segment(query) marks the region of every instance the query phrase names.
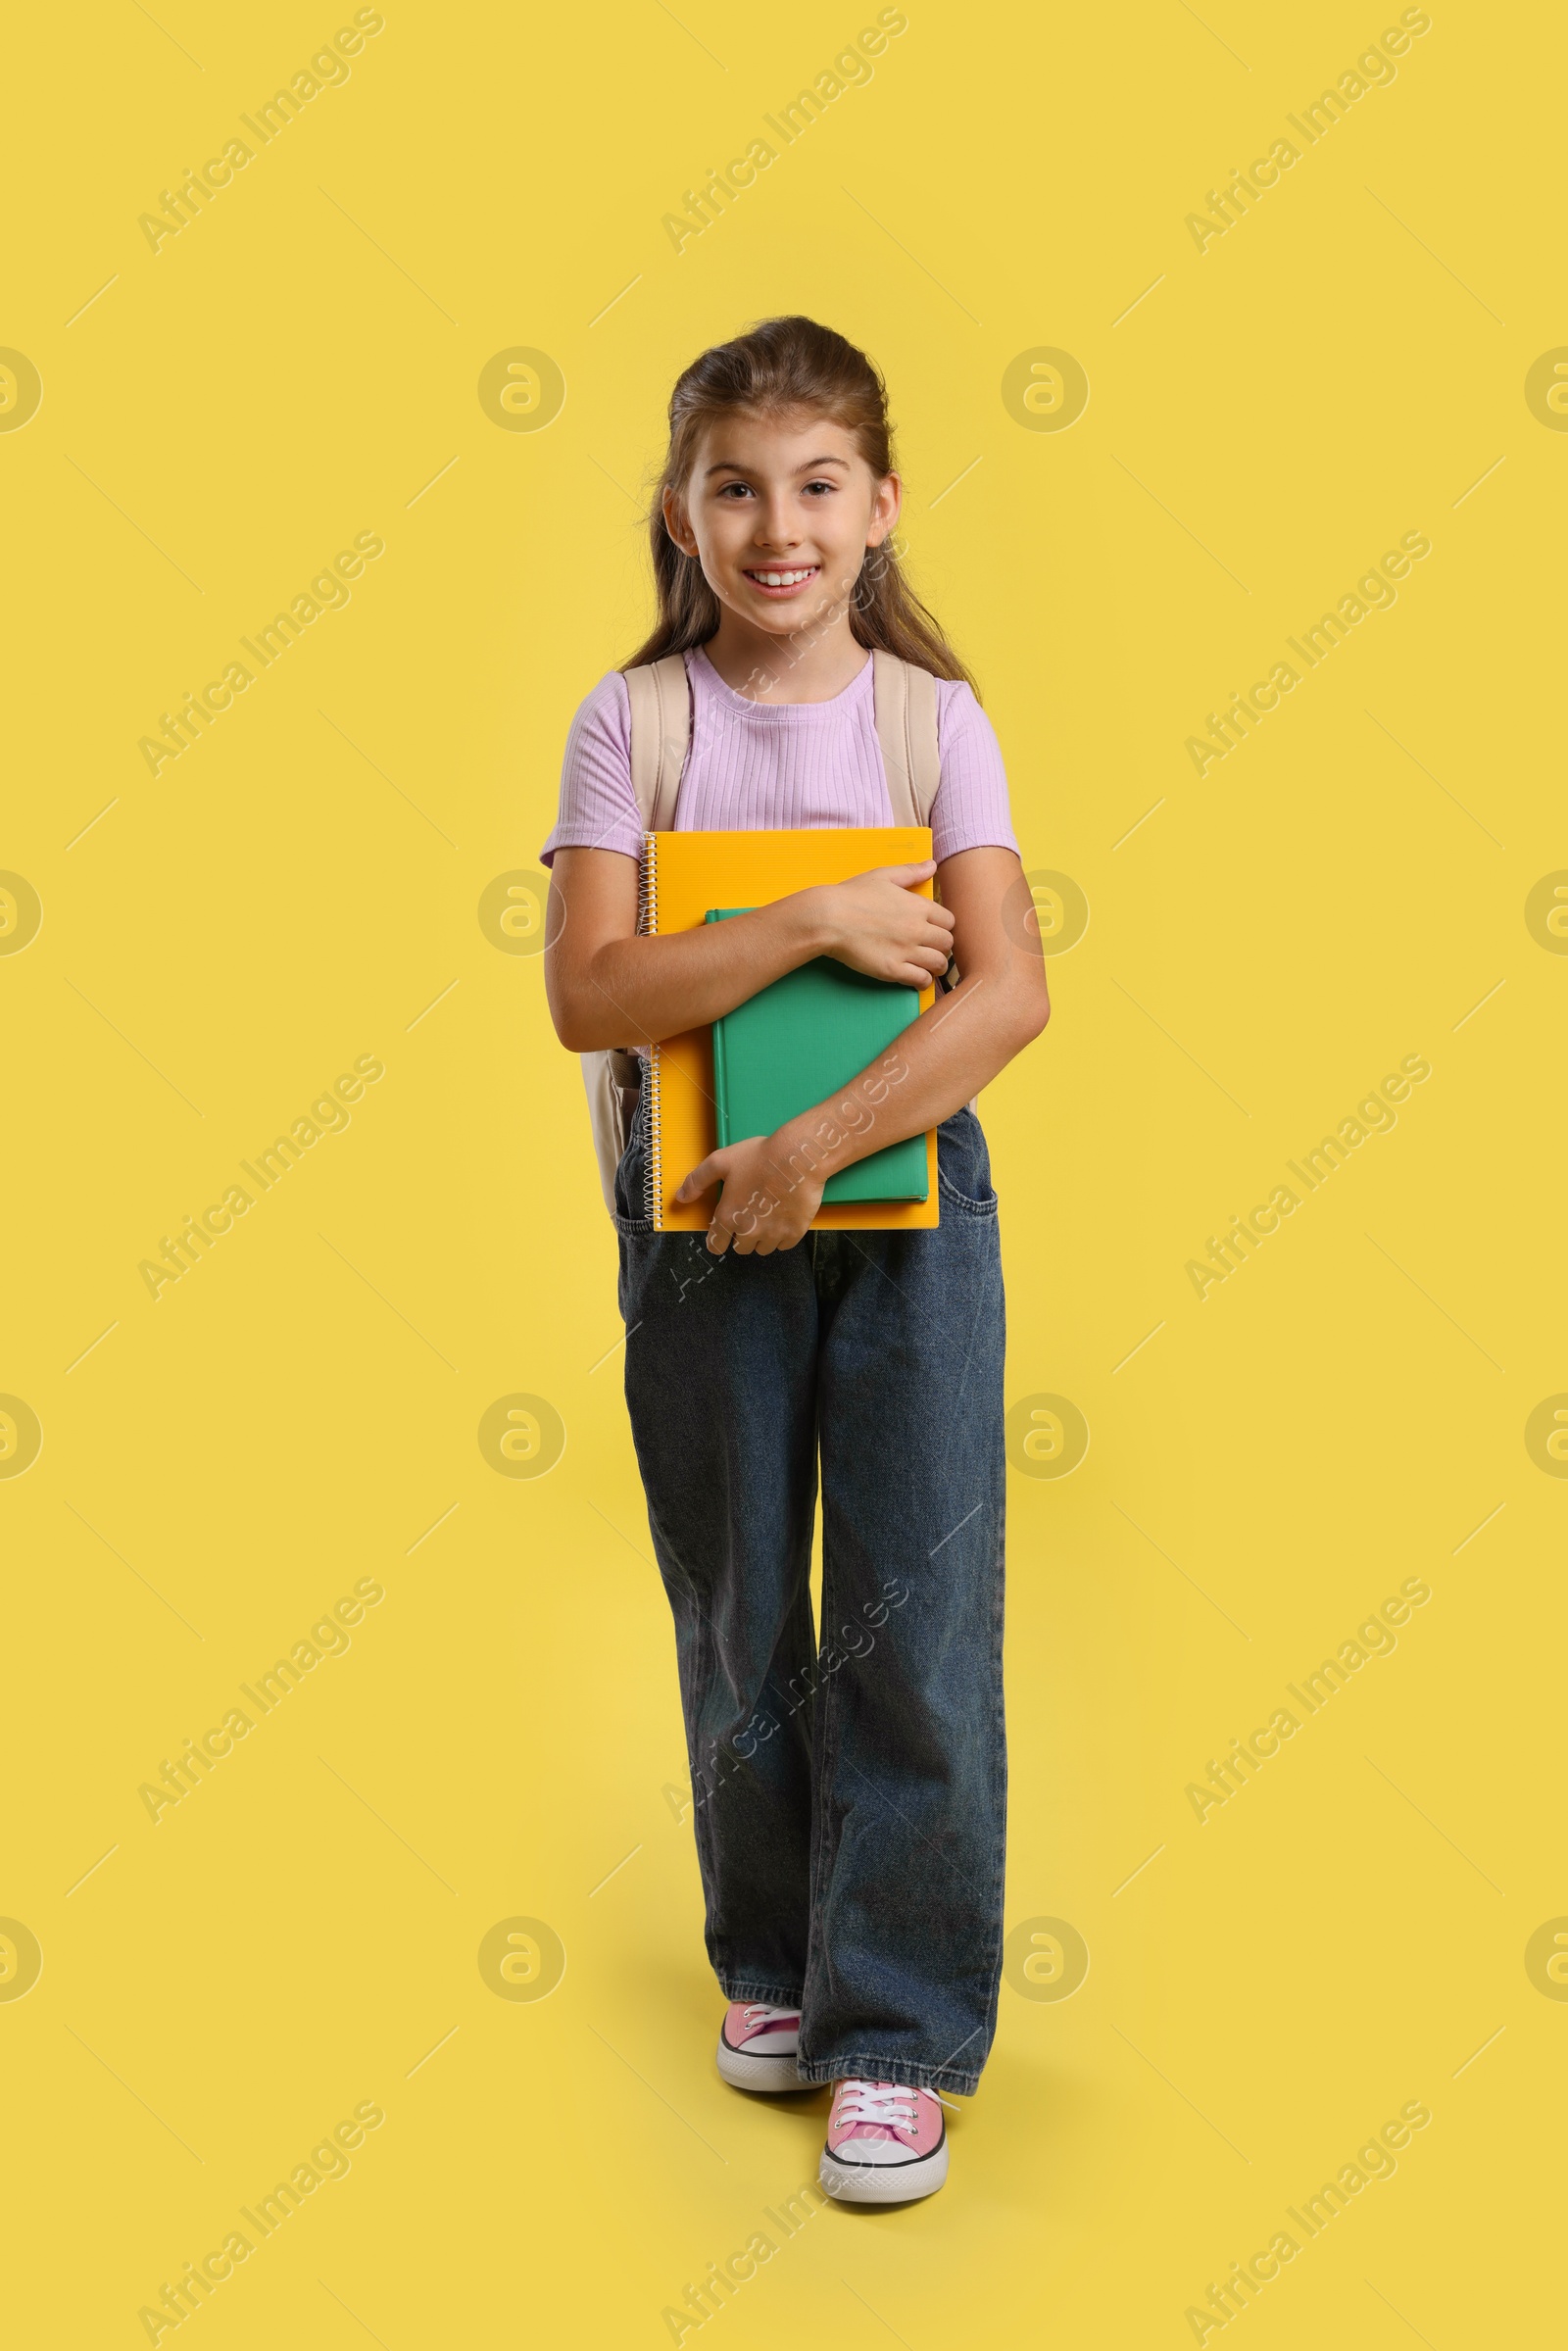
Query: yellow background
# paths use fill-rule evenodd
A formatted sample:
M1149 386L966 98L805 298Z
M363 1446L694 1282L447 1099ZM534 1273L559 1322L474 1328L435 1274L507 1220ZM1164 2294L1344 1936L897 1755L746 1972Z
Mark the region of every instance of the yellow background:
M1235 2322L1256 2347L1535 2340L1560 2299L1541 2256L1560 2220L1563 2007L1526 1975L1526 1941L1568 1907L1560 1836L1562 1486L1526 1453L1527 1415L1562 1389L1562 960L1526 928L1527 893L1567 862L1555 713L1565 442L1525 402L1526 370L1560 343L1560 20L1454 5L1239 224L1200 255L1183 220L1393 23L1369 7L981 11L911 0L907 31L678 257L660 222L872 19L848 5L453 11L390 0L384 30L192 224L152 253L136 220L330 37L330 12L160 3L33 16L12 33L4 343L39 369L43 405L0 445L8 513L5 867L40 894L42 930L1 964L10 1200L0 1387L38 1414L43 1451L0 1492L7 1561L7 1915L39 1938L42 1978L0 2013L9 2087L10 2322L19 2341L132 2344L140 2308L367 2099L387 2121L201 2311L215 2346L667 2342L662 2312L815 2169L823 2104L751 2105L717 2082L671 1651L619 1393L612 1260L575 1068L549 1034L537 956L500 953L476 912L495 876L535 866L570 711L646 625L640 505L678 367L754 317L803 307L870 348L893 386L914 572L979 674L1007 758L1025 864L1070 874L1091 906L1045 1037L987 1096L1011 1299L1008 1396L1066 1396L1092 1431L1072 1476L1010 1479L1010 1922L1068 1920L1092 1956L1070 1999L1004 1994L996 2053L932 2205L814 2217L704 2330L739 2345L1191 2342L1185 2312L1410 2099L1433 2123ZM1183 741L1412 528L1434 552L1245 745L1199 780ZM1434 1074L1244 1270L1198 1301L1183 1266L1409 1053ZM1411 1575L1434 1597L1245 1790L1200 1825L1183 1790ZM386 553L193 748L150 776L136 743L364 529ZM156 1304L136 1266L363 1053L386 1077ZM136 1790L366 1575L386 1600L156 1827ZM1004 370L1042 345L1076 357L1092 396L1070 430L1025 431L1001 399ZM554 358L567 398L547 430L502 431L476 395L485 364L519 345ZM542 1479L498 1476L476 1440L488 1407L522 1393L561 1414L565 1454ZM482 1936L520 1916L560 1935L566 1974L541 2002L498 1998L477 1966Z

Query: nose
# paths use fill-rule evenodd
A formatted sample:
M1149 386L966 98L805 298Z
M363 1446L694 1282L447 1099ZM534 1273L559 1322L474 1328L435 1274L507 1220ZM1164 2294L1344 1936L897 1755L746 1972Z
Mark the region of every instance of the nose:
M756 542L760 550L787 550L799 546L802 535L783 499L779 498L770 501L760 509Z

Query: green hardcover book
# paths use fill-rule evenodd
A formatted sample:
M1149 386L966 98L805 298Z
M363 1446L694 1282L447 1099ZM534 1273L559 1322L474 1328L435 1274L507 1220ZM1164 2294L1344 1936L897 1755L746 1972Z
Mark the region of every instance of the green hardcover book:
M916 991L868 977L830 957L818 957L788 973L712 1024L717 1144L769 1134L791 1118L842 1090L919 1016ZM926 1200L928 1194L926 1135L922 1132L886 1147L828 1178L823 1201ZM748 908L708 909L707 921L723 920Z

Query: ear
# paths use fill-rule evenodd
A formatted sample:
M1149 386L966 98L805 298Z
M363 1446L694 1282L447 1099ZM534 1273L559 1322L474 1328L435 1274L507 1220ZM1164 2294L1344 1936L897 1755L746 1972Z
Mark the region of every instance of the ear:
M677 493L671 489L665 489L662 504L662 516L667 534L680 551L694 560L698 552L696 540L685 513L684 506Z
M877 486L866 542L868 549L880 546L896 527L902 508L902 479L897 473L884 476Z

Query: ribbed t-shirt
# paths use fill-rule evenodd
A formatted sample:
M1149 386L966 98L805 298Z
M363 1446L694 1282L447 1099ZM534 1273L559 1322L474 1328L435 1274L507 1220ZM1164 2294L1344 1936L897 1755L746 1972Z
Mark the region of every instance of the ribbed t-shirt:
M874 718L872 660L835 698L819 703L782 705L756 703L727 686L699 648L684 656L693 701L693 732L673 821L677 830L838 828L890 825L894 820ZM558 818L539 856L547 867L560 848L593 847L640 857L644 829L630 776L630 702L623 674L613 670L596 686L575 713L564 753ZM1018 847L1010 825L1005 772L995 732L966 683L938 680L940 782L930 816L936 860L978 846Z

